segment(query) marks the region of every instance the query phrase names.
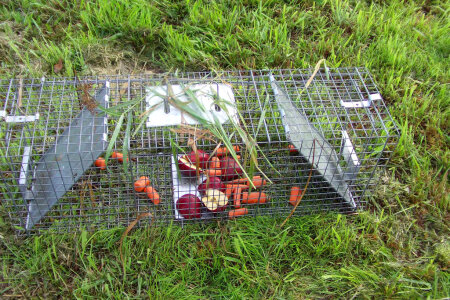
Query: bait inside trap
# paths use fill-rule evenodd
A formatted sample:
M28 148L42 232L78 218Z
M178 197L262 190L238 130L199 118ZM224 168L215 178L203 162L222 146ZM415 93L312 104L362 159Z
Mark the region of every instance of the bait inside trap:
M377 169L385 167L398 141L399 132L370 74L362 68L321 69L308 84L314 70L295 70L235 71L215 73L191 73L73 78L0 79L0 190L2 203L18 233L37 233L43 230L65 232L85 228L90 230L128 225L144 212L151 212L151 217L140 219L138 226L176 222L181 223L262 215L287 216L298 202L295 215L331 210L343 213L354 213L364 208L370 193L375 187Z

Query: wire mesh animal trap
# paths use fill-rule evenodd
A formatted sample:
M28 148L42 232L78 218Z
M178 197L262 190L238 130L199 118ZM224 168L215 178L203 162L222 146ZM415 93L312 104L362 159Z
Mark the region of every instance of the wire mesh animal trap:
M194 222L242 216L271 215L286 216L301 199L295 214L333 210L343 213L356 212L365 207L367 196L376 183L373 178L377 168L385 166L397 142L399 133L368 71L360 68L321 69L308 85L313 70L232 71L226 72L165 74L138 76L113 76L74 78L0 80L0 117L1 193L2 203L18 233L34 233L48 229L63 232L84 228L89 229L110 228L129 224L145 211L152 215L140 220L139 225Z

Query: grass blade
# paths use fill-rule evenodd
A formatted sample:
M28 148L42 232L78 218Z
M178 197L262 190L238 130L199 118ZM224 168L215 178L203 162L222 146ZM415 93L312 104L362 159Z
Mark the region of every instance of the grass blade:
M105 157L105 163L107 164L112 152L112 149L115 143L120 132L120 129L122 125L125 115L126 114L122 113L119 118L112 136L110 141L108 145Z
M123 155L123 168L125 173L126 173L128 169L129 161L128 157L130 140L130 135L132 120L132 112L133 111L129 110L127 119L125 135L123 143L122 151Z
M163 103L162 101L152 106L142 114L138 117L140 117L140 121L138 125L134 131L132 135L134 137L139 131L147 119L148 115L155 110L158 106L162 104Z

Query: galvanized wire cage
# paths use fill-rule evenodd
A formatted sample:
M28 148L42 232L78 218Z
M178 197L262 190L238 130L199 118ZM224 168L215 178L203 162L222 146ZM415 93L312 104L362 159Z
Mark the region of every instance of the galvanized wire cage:
M368 70L357 68L320 69L311 82L307 84L314 70L285 70L243 71L68 78L0 80L0 139L1 173L0 190L2 203L18 233L37 233L42 230L65 232L81 229L111 228L128 224L145 211L152 214L138 222L141 226L171 222L198 222L231 217L230 213L240 206L248 216L265 215L285 216L293 209L292 194L296 187L304 194L295 214L333 210L343 213L352 213L364 208L368 194L376 182L373 178L377 168L386 166L400 134ZM196 170L189 176L180 168L179 160L192 150L187 141L192 138L199 149L210 155L218 146L219 140L171 102L169 90L181 99L195 93L207 106L205 114L220 124L234 146L239 146L238 159L244 171L265 180L266 184L239 196L249 199L250 192L264 194L265 198L237 203L237 189L223 191L227 196L226 207L213 213L203 201L197 185L207 177ZM248 145L236 131L236 123L257 143L257 169L249 162ZM202 200L198 208L181 211L177 204L183 194L191 194ZM135 188L135 183L142 175L148 178L153 191L159 195L159 202L149 198L149 189ZM241 174L226 178L218 173L225 186L232 180L247 178ZM103 164L95 163L107 152L116 154ZM130 111L121 117L110 109L122 107ZM216 98L225 98L228 109L216 104ZM116 156L123 152L129 159L125 162ZM209 161L201 166L194 161L195 168L208 168ZM179 131L180 125L189 130ZM112 149L107 149L112 138Z

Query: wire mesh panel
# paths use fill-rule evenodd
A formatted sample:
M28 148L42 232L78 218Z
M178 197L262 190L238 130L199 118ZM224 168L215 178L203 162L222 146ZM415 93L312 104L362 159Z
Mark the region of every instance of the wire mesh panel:
M128 224L143 212L151 212L149 216L140 220L139 225L194 222L242 216L271 215L286 216L301 199L295 214L333 210L343 213L353 213L365 207L367 195L376 183L372 179L377 168L385 166L397 142L399 133L369 73L361 68L321 69L309 83L313 70L279 70L165 74L138 76L107 76L91 78L15 79L0 80L0 112L1 200L19 233L36 233L42 230L65 232L82 228L90 229L111 228Z

